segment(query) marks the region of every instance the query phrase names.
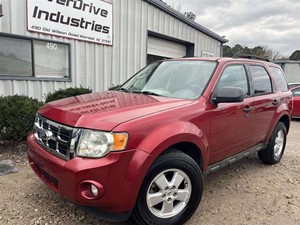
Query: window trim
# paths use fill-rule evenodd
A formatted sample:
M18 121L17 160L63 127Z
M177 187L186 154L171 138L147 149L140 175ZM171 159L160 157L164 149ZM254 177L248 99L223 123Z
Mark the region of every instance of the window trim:
M260 64L246 64L247 69L249 76L251 84L251 89L253 97L254 96L261 96L275 93L273 77L271 76L270 76L269 72L264 65ZM251 73L250 68L252 66L258 66L263 68L267 74L270 80L271 86L271 92L259 93L255 93L254 83L253 78L253 74Z
M233 66L242 66L244 68L247 81L248 89L249 94L244 96L245 99L255 96L254 95L252 92L252 79L249 73L248 66L243 63L230 63L225 65L224 66L213 88L212 96L211 101L211 103L213 103L213 99L216 91L217 86L224 72L228 67Z
M278 67L274 65L271 65L269 68L271 75L274 80L276 88L280 89L279 90L279 91L284 92L288 92L289 90L289 88L287 80L284 72L281 68L281 67L278 66ZM286 88L287 88L285 91L281 90L281 88L277 81L276 77L275 76L273 72L272 74L272 69L277 69L281 72L282 76L284 79L286 84Z
M0 32L0 37L4 37L9 38L18 39L30 41L31 45L32 69L32 76L12 75L2 75L0 76L0 80L7 80L26 81L51 81L66 82L70 82L72 81L71 58L71 44L65 42L53 40L52 39L38 38L20 35L11 34L5 33ZM69 76L68 78L64 78L38 77L35 76L35 71L34 50L34 46L33 42L35 41L50 42L59 44L64 45L68 47L68 61L69 69L68 67Z

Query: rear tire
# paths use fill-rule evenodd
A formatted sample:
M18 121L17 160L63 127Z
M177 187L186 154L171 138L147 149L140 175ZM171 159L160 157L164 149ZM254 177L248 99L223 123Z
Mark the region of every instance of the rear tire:
M269 141L267 148L258 152L258 155L261 161L264 163L272 165L278 163L281 159L284 152L286 143L287 131L284 123L280 122L279 121L275 128Z
M162 224L167 225L179 225L184 223L191 217L198 206L201 199L203 187L203 179L201 170L196 162L189 156L175 149L169 149L168 152L158 157L149 170L142 184L132 217L136 224L143 225L147 225L151 224L156 225Z

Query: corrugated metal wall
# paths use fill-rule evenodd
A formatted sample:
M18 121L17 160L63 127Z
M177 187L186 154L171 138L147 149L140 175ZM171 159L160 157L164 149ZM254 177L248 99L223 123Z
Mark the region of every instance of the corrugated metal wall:
M300 82L300 63L290 63L286 62L288 63L284 63L284 71L286 75L287 79L289 83L296 83Z
M202 50L207 51L219 56L221 51L221 45L220 41L216 40L193 28L183 22L164 12L143 0L113 0L113 8L114 12L113 21L114 25L113 28L114 32L113 46L108 46L95 44L34 33L27 32L26 15L26 0L0 0L3 6L3 10L4 16L0 18L0 32L34 37L46 39L66 42L71 44L71 82L3 80L0 80L0 95L15 95L13 94L26 95L43 100L43 96L47 93L62 88L78 86L88 87L96 91L106 90L113 85L120 84L140 69L146 65L147 51L147 43L148 31L152 31L186 41L191 42L195 44L195 56L201 56Z

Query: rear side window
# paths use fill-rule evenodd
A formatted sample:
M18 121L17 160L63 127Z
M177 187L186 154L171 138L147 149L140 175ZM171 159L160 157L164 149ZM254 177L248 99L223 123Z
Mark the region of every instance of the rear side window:
M270 70L274 78L277 85L280 89L283 93L284 92L288 91L288 86L286 81L284 75L280 69L275 67L270 67Z
M249 69L252 77L254 92L255 95L259 95L263 94L272 93L272 87L271 80L267 72L264 67L260 66L256 66L252 65L253 66L249 66Z

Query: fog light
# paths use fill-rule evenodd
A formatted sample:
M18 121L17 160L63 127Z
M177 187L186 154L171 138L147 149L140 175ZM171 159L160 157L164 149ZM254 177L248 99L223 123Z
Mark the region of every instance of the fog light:
M104 189L103 185L97 182L98 181L88 180L84 180L79 183L77 189L80 196L87 200L94 200L102 198L105 192Z
M90 189L91 187L91 191L94 196L98 196L98 188L94 185L92 183Z

